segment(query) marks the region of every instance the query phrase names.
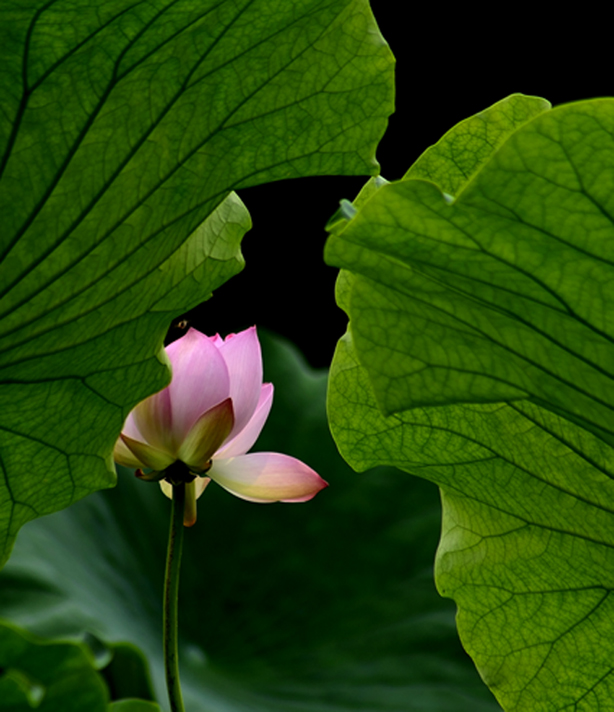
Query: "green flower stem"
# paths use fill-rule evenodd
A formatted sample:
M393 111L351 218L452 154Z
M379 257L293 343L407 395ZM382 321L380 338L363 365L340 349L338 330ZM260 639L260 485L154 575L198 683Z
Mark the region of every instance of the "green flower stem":
M185 712L181 690L179 673L177 636L178 628L178 600L179 578L183 539L183 526L185 499L185 484L181 483L173 486L172 510L167 555L164 589L163 618L163 636L164 658L166 681L170 704L171 712Z

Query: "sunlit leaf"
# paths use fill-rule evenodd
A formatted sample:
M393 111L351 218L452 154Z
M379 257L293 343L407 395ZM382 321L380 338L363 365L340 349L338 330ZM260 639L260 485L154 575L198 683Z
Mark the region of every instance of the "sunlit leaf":
M347 270L340 277L338 300L350 317L350 330L340 343L332 366L328 406L333 433L345 459L358 470L388 463L437 483L442 488L443 526L436 568L438 589L457 602L459 635L483 677L506 710L533 712L607 710L614 695L611 587L614 510L612 415L614 404L612 331L614 232L614 101L604 98L526 115L489 149L487 145L489 111L454 128L409 171L405 180L376 190L351 219L334 225L326 257ZM474 150L478 162L460 160L457 172L452 149L470 126L482 126L483 151Z
M464 645L477 664L483 678L506 710L604 710L614 691L610 673L614 643L611 636L614 611L610 597L610 571L614 570L612 515L614 511L614 450L586 431L524 400L514 404L460 405L418 408L384 417L378 408L365 369L359 365L348 335L338 345L331 373L329 404L334 437L345 459L358 470L390 464L441 486L443 509L442 537L437 554L436 579L440 594L454 598L459 608L458 627Z
M612 295L614 247L612 221L614 213L614 101L604 99L563 106L539 115L512 134L450 204L435 185L417 179L384 185L342 231L331 236L326 259L359 275L353 280L350 307L353 338L362 364L368 369L379 404L388 413L417 406L461 402L491 402L528 398L610 436L614 397L611 362L613 323Z
M550 103L543 99L516 94L512 95L481 112L457 124L436 144L428 148L408 170L403 179L421 179L435 183L445 193L454 197L462 190L468 181L515 130L531 119L550 108Z

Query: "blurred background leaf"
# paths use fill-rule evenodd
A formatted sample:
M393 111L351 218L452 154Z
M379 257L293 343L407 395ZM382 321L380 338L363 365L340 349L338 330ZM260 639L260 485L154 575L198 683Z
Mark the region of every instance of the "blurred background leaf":
M45 712L106 712L109 695L103 680L96 670L91 652L84 643L68 642L48 642L35 637L11 625L0 622L0 709L15 712L25 712L35 709Z
M108 712L160 712L160 707L155 703L136 699L138 700L123 700L111 703L108 707Z

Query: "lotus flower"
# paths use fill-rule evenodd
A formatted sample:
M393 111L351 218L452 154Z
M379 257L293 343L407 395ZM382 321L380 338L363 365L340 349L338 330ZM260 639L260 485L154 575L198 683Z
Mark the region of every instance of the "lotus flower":
M254 502L305 502L328 485L317 473L301 461L283 454L267 452L246 454L256 441L268 416L272 404L273 385L262 383L262 357L256 329L252 328L223 339L218 336L209 337L192 328L181 338L165 347L174 373L168 387L138 404L128 416L114 450L114 459L121 465L137 469L136 475L148 480L158 480L165 495L172 497L172 482L176 484L176 473L185 472L186 494L185 526L191 526L196 520L196 501L212 479L235 496Z

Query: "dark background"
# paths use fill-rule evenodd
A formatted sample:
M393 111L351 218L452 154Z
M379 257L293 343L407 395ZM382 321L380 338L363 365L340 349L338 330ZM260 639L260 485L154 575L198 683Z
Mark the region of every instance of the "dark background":
M515 92L546 97L554 105L612 94L613 43L609 19L592 13L590 3L577 5L573 15L558 5L507 6L491 3L480 13L465 6L450 10L438 3L416 11L416 4L397 0L373 0L371 5L381 31L396 57L396 109L377 151L383 177L389 180L399 179L422 152L458 122ZM325 265L322 256L326 236L324 226L343 198L352 199L364 183L366 177L313 177L264 185L239 192L251 214L254 227L242 240L246 269L217 290L213 298L188 314L190 324L208 334L233 332L254 324L274 331L294 341L314 367L328 367L338 338L345 332L346 318L334 302L334 284L337 270Z

